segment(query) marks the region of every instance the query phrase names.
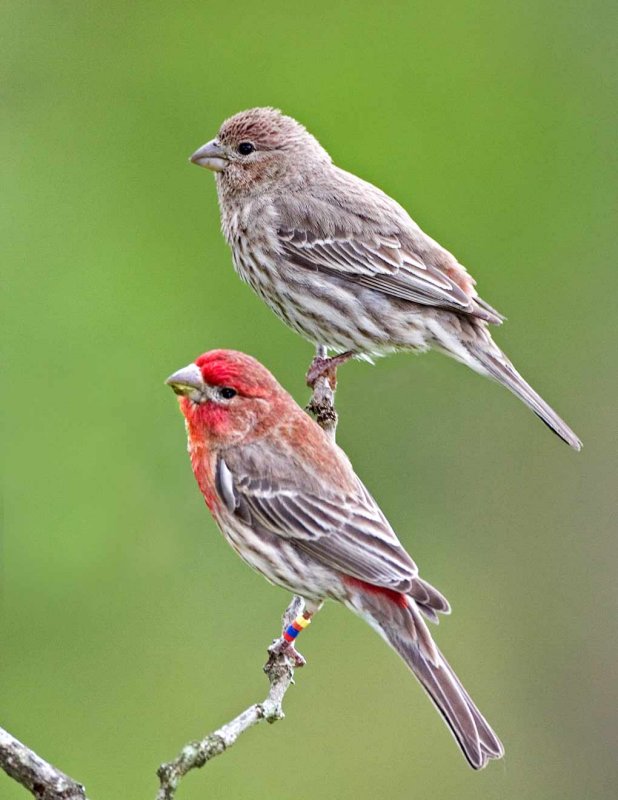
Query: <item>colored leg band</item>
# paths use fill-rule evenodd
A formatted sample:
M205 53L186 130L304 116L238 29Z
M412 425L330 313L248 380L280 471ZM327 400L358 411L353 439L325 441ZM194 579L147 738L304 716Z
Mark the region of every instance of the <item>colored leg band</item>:
M311 619L304 616L305 615L300 615L291 623L283 633L283 638L288 642L293 642L301 631L309 625L311 621Z

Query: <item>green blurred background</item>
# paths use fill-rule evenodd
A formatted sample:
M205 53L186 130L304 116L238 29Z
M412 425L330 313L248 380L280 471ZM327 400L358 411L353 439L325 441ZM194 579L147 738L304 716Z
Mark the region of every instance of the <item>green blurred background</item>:
M435 631L440 645L506 744L507 757L481 773L470 772L435 711L399 661L361 621L328 605L301 644L309 663L286 698L286 722L250 733L235 750L184 781L178 798L411 798L610 798L616 787L615 493L616 409L616 233L609 221L615 201L615 2L313 3L307 8L285 3L23 2L1 6L5 215L4 343L6 528L2 552L0 723L84 783L93 799L154 797L156 765L266 693L261 664L288 598L245 567L224 543L202 504L186 457L183 425L164 377L205 350L218 346L246 350L267 364L301 404L308 398L302 379L312 348L288 330L236 278L221 234L213 178L186 162L190 152L214 135L223 118L249 105L277 105L307 124L341 165L380 185L471 269L485 298L510 317L496 337L528 379L582 436L585 450L574 454L508 393L440 355L391 357L374 367L353 363L340 371L338 439L428 578L448 595L455 612ZM18 800L26 792L0 773L0 798Z

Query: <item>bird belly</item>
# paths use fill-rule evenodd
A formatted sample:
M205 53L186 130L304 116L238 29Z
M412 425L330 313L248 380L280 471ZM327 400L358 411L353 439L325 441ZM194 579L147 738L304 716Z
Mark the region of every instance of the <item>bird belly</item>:
M248 249L244 242L237 241L232 249L235 269L240 276L284 323L315 345L323 345L335 352L352 351L360 355L381 356L400 350L424 351L428 348L432 337L425 320L428 309L413 303L388 297L380 292L362 287L352 281L301 269L285 263L272 254Z
M225 512L224 516L217 521L227 541L245 563L261 574L271 583L309 600L320 602L327 597L338 598L344 594L343 584L336 571L329 569L301 550L291 541L262 530L257 531L245 524L237 516Z

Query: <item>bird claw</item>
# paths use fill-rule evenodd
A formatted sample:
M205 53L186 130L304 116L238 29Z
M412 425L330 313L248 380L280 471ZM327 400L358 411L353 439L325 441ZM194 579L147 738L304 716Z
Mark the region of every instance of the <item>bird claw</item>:
M314 390L316 384L319 379L323 378L327 380L333 392L337 385L337 369L355 355L352 351L347 351L338 355L328 358L329 357L316 356L313 360L306 375L306 382L309 388Z
M306 659L296 650L294 644L281 637L273 641L273 642L268 649L269 656L273 657L281 655L285 655L292 663L295 668L303 667L306 663Z

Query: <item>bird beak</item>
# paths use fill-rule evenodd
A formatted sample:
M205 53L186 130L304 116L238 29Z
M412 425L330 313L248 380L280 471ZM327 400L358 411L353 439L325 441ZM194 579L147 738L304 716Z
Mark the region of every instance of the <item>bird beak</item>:
M215 172L222 172L228 164L228 160L225 155L225 151L217 141L213 139L194 152L190 158L191 163L211 170Z
M165 383L170 386L175 393L180 396L185 396L192 400L197 401L203 397L206 389L206 385L199 368L193 362L168 377Z

